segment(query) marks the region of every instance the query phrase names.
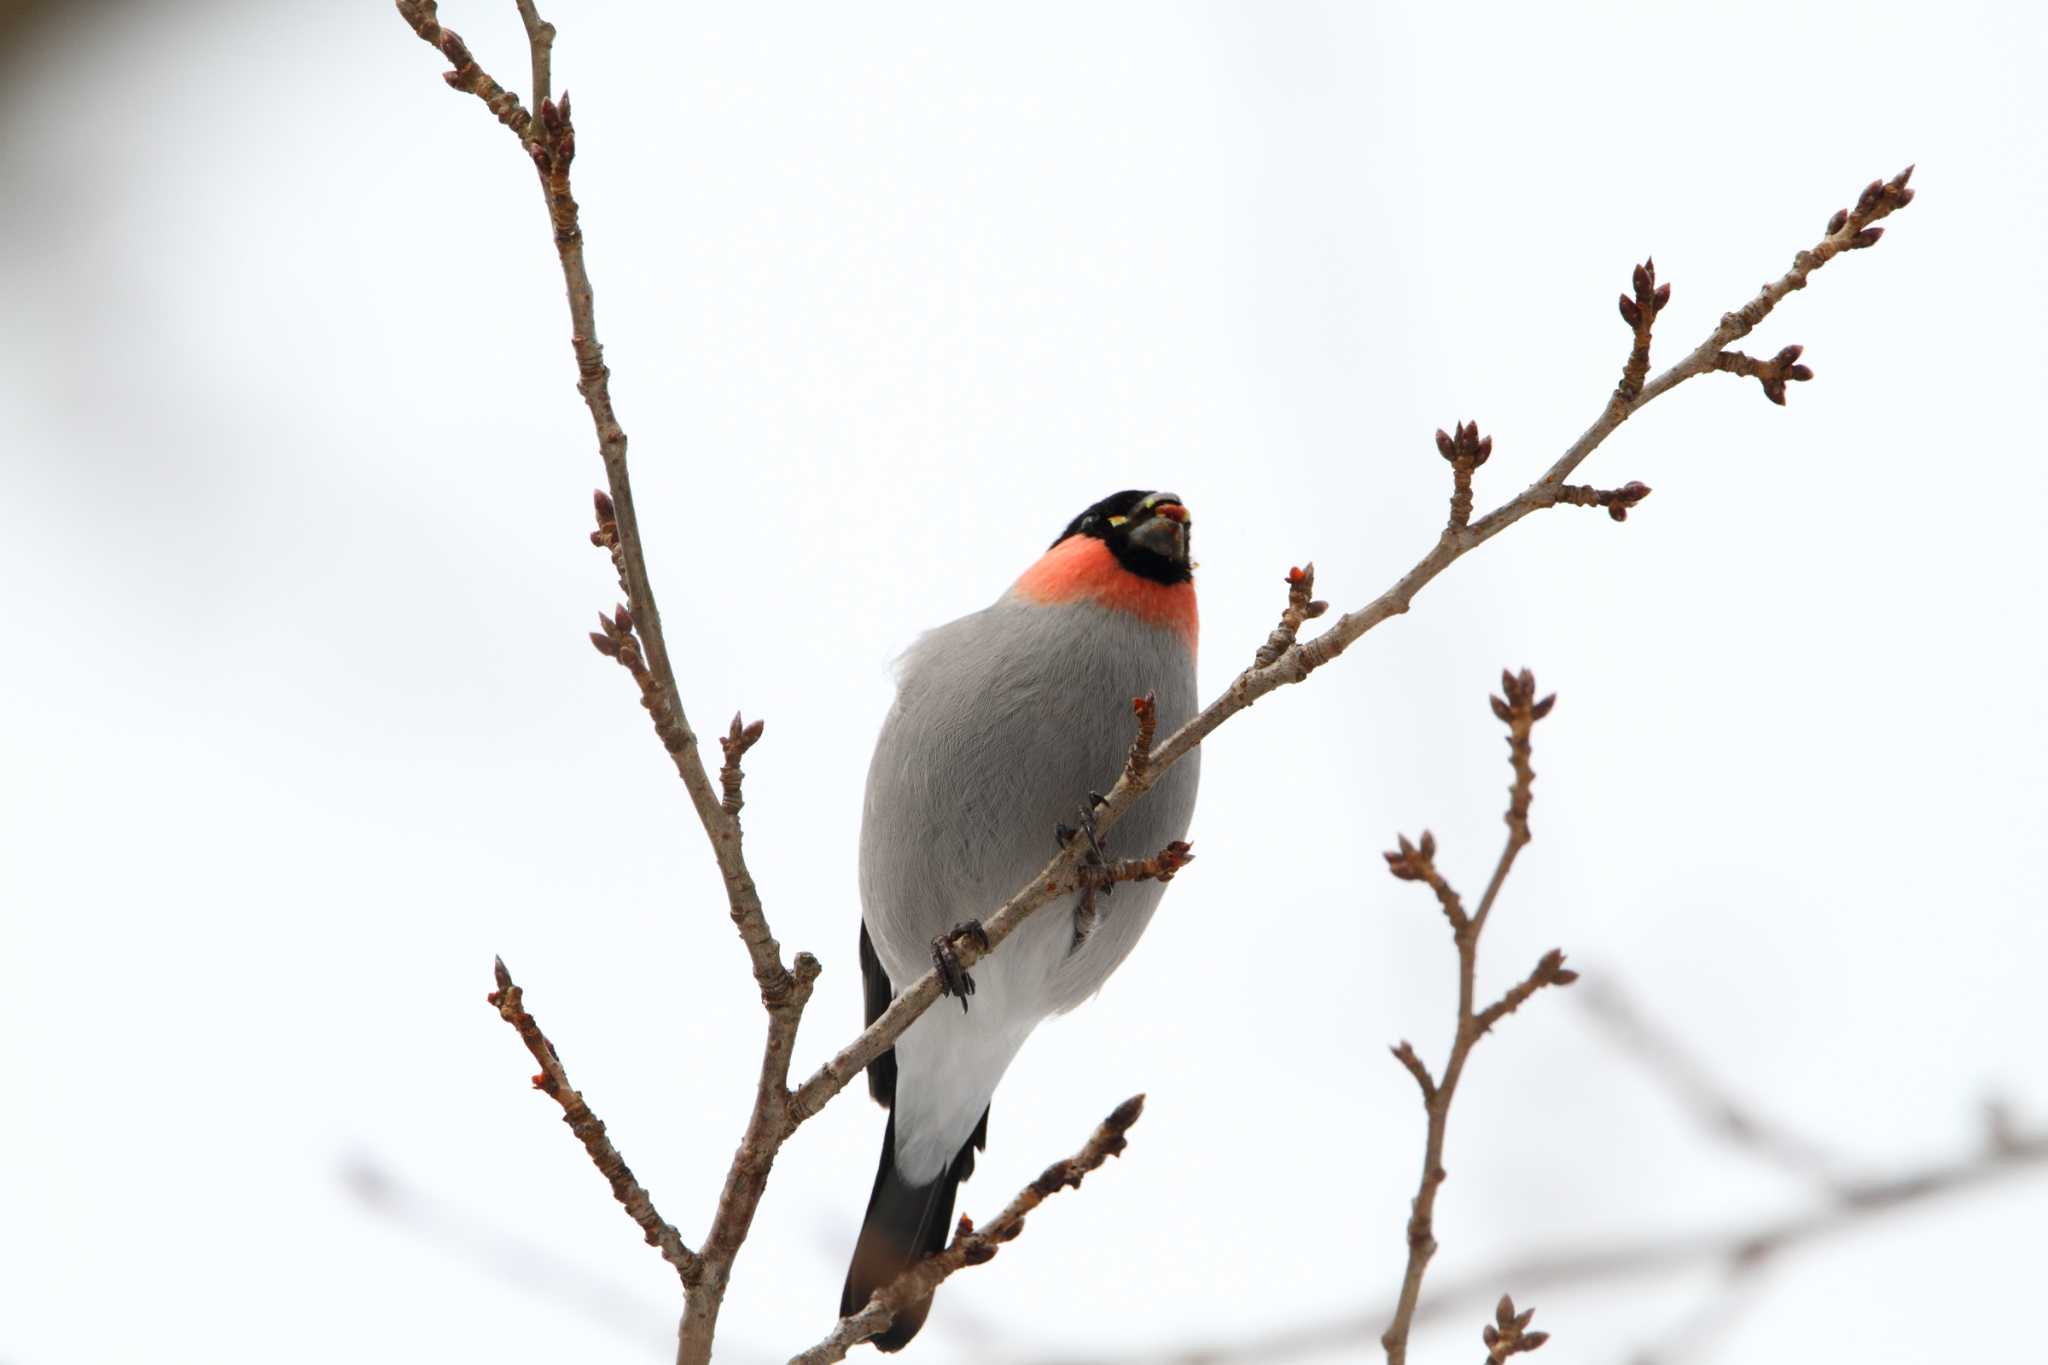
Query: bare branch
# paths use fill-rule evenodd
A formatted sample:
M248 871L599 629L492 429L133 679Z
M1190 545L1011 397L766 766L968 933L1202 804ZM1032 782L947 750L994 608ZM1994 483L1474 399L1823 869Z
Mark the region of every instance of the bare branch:
M1127 1099L1100 1124L1078 1153L1049 1167L1015 1197L987 1227L977 1230L964 1215L952 1244L918 1262L875 1293L861 1310L840 1320L832 1332L816 1346L792 1358L790 1365L824 1365L843 1360L851 1347L887 1329L897 1312L932 1295L938 1285L959 1269L992 1260L1000 1247L1021 1233L1026 1215L1059 1190L1079 1187L1084 1177L1127 1148L1126 1133L1143 1112L1143 1094Z
M551 51L556 32L554 26L540 17L533 0L516 0L516 5L528 34L532 77L532 98L536 106L552 95L551 72Z
M1412 1044L1405 1039L1389 1050L1416 1081L1426 1104L1433 1100L1436 1092L1436 1083L1426 1064L1415 1051Z
M1403 1365L1427 1267L1437 1248L1432 1229L1435 1199L1446 1174L1442 1162L1451 1102L1471 1051L1492 1026L1544 986L1571 984L1578 974L1564 967L1562 951L1546 953L1529 976L1484 1010L1474 1010L1478 942L1517 854L1531 837L1528 821L1534 775L1530 757L1532 727L1554 707L1555 695L1537 700L1534 676L1527 670L1502 674L1504 697L1489 698L1495 715L1508 725L1512 779L1507 814L1508 838L1478 908L1468 917L1457 894L1434 866L1435 840L1426 831L1418 845L1400 837L1398 850L1385 854L1391 874L1402 880L1421 881L1432 887L1451 927L1457 955L1458 999L1454 1040L1438 1081L1405 1040L1392 1051L1421 1088L1426 1120L1423 1168L1406 1228L1407 1260L1394 1312L1380 1340L1390 1365ZM1545 1333L1521 1334L1528 1317L1515 1318L1510 1300L1502 1299L1505 1316L1489 1333L1488 1345L1496 1364L1510 1354L1541 1346ZM1478 445L1476 427L1461 427L1457 438L1443 438L1443 443L1468 453Z
M501 958L494 962L497 989L487 998L506 1022L511 1023L542 1070L533 1077L533 1086L556 1101L563 1108L563 1118L611 1186L615 1198L641 1228L646 1239L674 1267L687 1287L702 1273L700 1259L684 1245L676 1229L660 1217L649 1196L606 1135L605 1124L594 1115L580 1093L570 1083L557 1052L523 1004L523 992L513 981Z

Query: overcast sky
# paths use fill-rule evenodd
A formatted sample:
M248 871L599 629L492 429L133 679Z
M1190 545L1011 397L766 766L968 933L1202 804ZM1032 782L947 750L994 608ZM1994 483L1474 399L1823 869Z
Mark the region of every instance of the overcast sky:
M1251 1337L1383 1302L1397 1286L1422 1116L1388 1043L1446 1044L1454 963L1428 894L1384 874L1394 832L1434 828L1447 872L1476 892L1497 852L1507 767L1484 696L1505 663L1562 695L1537 735L1535 833L1488 936L1482 974L1498 988L1554 944L1647 1009L1750 1101L1871 1174L1970 1154L1990 1095L2048 1124L2039 993L2048 713L2041 704L2043 257L2046 20L2030 5L571 5L555 0L557 78L576 93L578 195L657 588L689 713L709 733L738 708L769 723L748 764L748 846L779 938L826 964L797 1052L807 1072L859 1024L854 867L860 792L894 657L920 630L990 602L1081 506L1128 485L1178 490L1195 514L1207 696L1224 686L1273 624L1287 566L1311 558L1340 608L1375 596L1431 544L1449 486L1431 431L1473 417L1495 438L1481 505L1529 480L1598 413L1627 351L1613 299L1646 253L1675 288L1658 352L1673 359L1786 264L1867 181L1917 161L1919 198L1876 249L1829 265L1749 345L1804 343L1818 378L1772 408L1751 381L1713 375L1660 400L1584 471L1657 490L1629 522L1558 508L1487 545L1334 667L1232 722L1206 748L1194 865L1101 998L1032 1038L1001 1090L964 1210L984 1219L1129 1093L1151 1095L1126 1157L1040 1213L1002 1258L947 1285L914 1359L1011 1359ZM0 593L0 1362L655 1361L670 1350L675 1281L614 1206L483 997L502 953L635 1170L690 1241L702 1234L753 1088L760 1015L700 832L624 677L583 641L616 589L586 537L596 461L544 216L520 152L386 5L193 4L101 5L25 31L0 84ZM1480 1049L1455 1112L1433 1275L1447 1285L1512 1255L1746 1222L1815 1205L1812 1191L1709 1139L1563 995L1539 999ZM2036 1296L2048 1183L2035 1176L1879 1224L1784 1262L1701 1359L2011 1359ZM779 1361L828 1329L884 1120L850 1093L785 1149L729 1296L721 1360ZM1616 1361L1671 1339L1716 1283L1702 1275L1519 1296L1571 1360ZM442 15L507 83L526 84L513 5L447 0ZM1471 1359L1484 1309L1418 1338L1418 1360Z

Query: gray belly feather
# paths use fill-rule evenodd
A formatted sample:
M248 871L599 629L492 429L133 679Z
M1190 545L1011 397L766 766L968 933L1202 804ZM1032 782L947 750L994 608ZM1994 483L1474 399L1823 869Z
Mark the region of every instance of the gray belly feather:
M866 792L861 851L863 911L878 954L898 988L928 968L930 939L964 919L986 917L1055 853L1054 827L1076 824L1088 790L1106 791L1118 777L1135 730L1131 698L1156 692L1161 738L1195 714L1195 659L1177 634L1094 604L1037 605L1006 597L990 608L928 633L907 653L899 669L899 692L876 747ZM1041 908L1009 942L976 968L976 1022L1021 1036L1043 1016L1070 1009L1094 993L1129 953L1164 893L1158 883L1133 883L1098 901L1100 920L1086 943L1074 948L1071 899ZM1179 762L1109 835L1111 856L1144 856L1185 835L1194 809L1199 751Z

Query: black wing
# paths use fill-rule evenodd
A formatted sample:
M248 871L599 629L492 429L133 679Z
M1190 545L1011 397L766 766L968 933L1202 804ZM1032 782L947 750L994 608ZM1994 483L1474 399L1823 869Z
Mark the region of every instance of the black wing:
M864 919L860 931L859 954L864 984L865 1026L872 1026L892 1000L894 994L892 985L873 947ZM882 1053L867 1068L868 1085L873 1099L887 1109L893 1106L897 1072L896 1059L892 1048Z

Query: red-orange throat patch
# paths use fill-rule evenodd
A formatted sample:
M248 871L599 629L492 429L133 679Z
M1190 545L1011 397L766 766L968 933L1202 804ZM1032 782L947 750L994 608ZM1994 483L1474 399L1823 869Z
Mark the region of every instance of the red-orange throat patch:
M1021 597L1043 605L1088 600L1129 613L1148 623L1177 631L1193 651L1200 631L1194 583L1161 584L1124 569L1108 546L1098 538L1077 533L1054 546L1017 580L1013 590Z

